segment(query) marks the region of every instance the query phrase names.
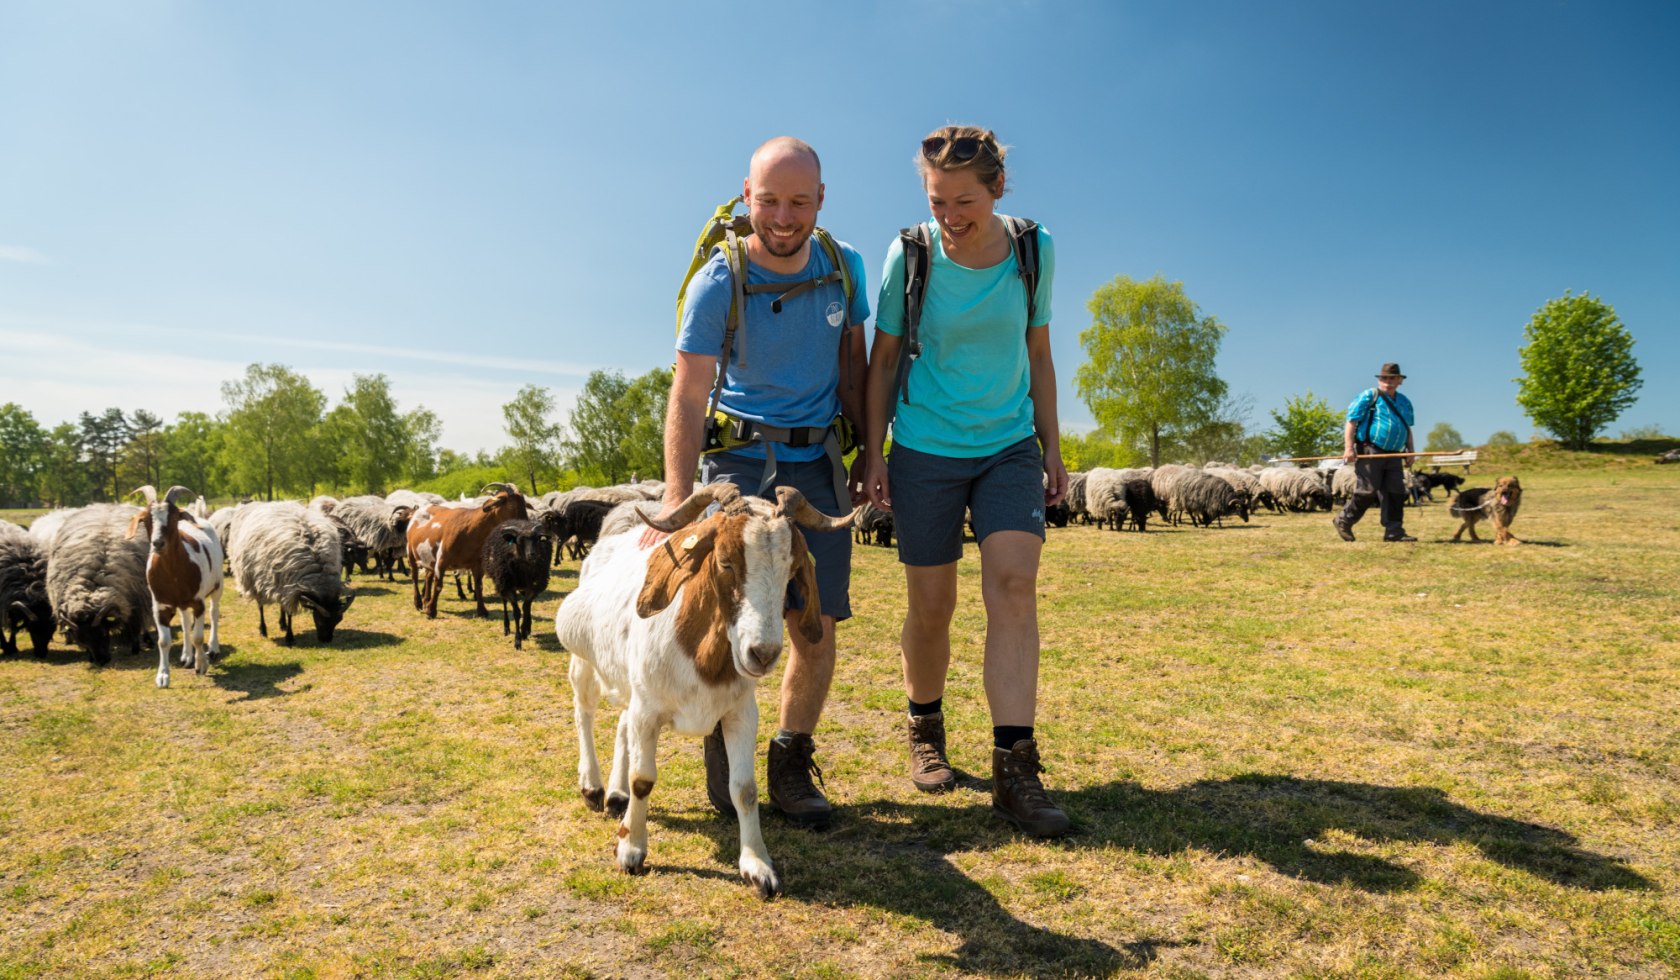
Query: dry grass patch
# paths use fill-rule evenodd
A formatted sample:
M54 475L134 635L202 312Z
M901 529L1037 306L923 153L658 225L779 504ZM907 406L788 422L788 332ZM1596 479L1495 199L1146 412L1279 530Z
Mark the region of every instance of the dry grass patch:
M1527 492L1515 549L1445 544L1454 526L1441 502L1409 513L1419 545L1338 542L1325 515L1258 516L1249 526L1132 534L1052 528L1042 579L1043 668L1039 728L1052 790L1079 828L1070 840L1040 843L1012 833L989 817L989 726L981 687L977 563L968 547L947 709L954 763L968 775L953 795L925 798L903 778L903 704L896 646L902 581L890 552L859 547L853 606L818 754L840 817L824 835L793 830L767 814L766 838L789 894L765 906L735 879L736 832L706 805L696 743L662 739L647 878L625 878L611 863L612 824L579 800L566 659L544 628L523 653L449 594L435 623L411 609L406 586L358 579L360 598L332 646L258 639L253 606L235 598L224 613L225 654L206 679L178 673L170 691L153 689L149 654L96 672L74 651L0 662L0 923L0 975L522 976L1295 974L1313 976L1668 974L1680 969L1679 817L1679 472L1633 466L1518 469ZM570 563L543 612L576 581ZM760 706L773 719L773 685L764 686Z

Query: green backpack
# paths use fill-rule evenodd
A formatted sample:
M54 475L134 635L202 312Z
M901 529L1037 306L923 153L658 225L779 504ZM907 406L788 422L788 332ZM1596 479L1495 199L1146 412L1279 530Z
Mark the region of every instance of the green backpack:
M736 343L748 294L779 292L772 304L773 311L780 314L783 301L835 282L841 283L849 312L856 288L836 240L822 227L816 227L814 235L835 269L825 275L788 286L784 283L748 284L746 250L742 239L753 232L747 213L735 214L734 209L745 200L738 195L716 209L699 233L690 265L680 285L676 302L677 331L680 335L687 287L698 270L708 262L714 249L722 248L734 287L715 381L707 411L705 452L716 452L777 433L767 427L736 419L718 409L729 359L733 351L737 365L747 365L747 353L743 335L741 344ZM850 376L849 347L843 330L841 344L848 357L847 372Z

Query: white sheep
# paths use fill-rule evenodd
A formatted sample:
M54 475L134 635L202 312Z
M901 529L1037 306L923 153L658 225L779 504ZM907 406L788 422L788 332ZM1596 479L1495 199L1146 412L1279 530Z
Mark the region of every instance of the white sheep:
M780 893L781 885L762 841L753 771L758 719L754 688L782 654L785 593L790 579L802 594L801 633L815 643L822 635L815 571L799 527L828 531L846 528L853 515L831 518L815 510L794 488L778 487L778 503L741 495L730 483L701 487L665 522L648 517L659 505L635 501L616 508L604 524L602 536L580 570L578 587L563 601L556 618L556 635L572 656L570 671L579 744L580 790L590 807L623 814L616 847L617 864L629 874L642 873L647 853L647 800L656 779L656 738L666 726L684 735L704 736L721 722L729 768L730 793L740 824L739 872L765 899ZM593 736L594 717L602 691L626 705L617 725L610 781L603 787ZM647 549L640 546L643 521L672 535ZM722 505L716 514L691 523L713 501Z

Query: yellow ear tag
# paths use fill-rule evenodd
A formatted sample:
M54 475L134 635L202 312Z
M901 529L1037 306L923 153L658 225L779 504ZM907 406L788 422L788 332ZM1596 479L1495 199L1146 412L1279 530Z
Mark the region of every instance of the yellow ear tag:
M684 539L681 546L685 550L691 550L699 543L699 538L697 534L691 534Z

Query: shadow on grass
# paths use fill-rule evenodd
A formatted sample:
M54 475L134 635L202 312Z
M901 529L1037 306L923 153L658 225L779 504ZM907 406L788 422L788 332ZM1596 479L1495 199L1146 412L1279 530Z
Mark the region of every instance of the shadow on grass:
M256 663L250 662L226 663L213 670L209 676L217 687L227 691L244 693L246 701L292 695L308 689L308 684L296 690L283 690L278 685L301 674L303 669L300 663L293 661L280 663ZM232 648L224 648L224 656L229 656Z
M1521 538L1521 544L1515 547L1564 548L1571 547L1566 542L1551 540L1543 540L1528 538ZM1486 538L1475 541L1463 540L1456 542L1452 541L1450 537L1437 538L1437 543L1453 545L1480 545L1497 546L1495 541Z
M1615 859L1583 850L1573 836L1554 828L1480 812L1453 802L1440 790L1252 774L1155 791L1124 781L1053 795L1076 823L1073 836L1037 845L1048 848L1119 848L1168 859L1190 848L1218 855L1249 855L1289 877L1383 894L1418 888L1425 879L1412 869L1375 855L1342 849L1322 838L1340 832L1373 843L1471 844L1492 861L1570 889L1653 889L1652 882ZM1020 921L949 859L949 854L1002 847L1023 839L991 815L989 800L975 804L967 793L929 803L876 802L839 806L833 828L824 835L789 829L767 805L763 810L766 838L792 900L877 908L917 918L961 940L955 952L936 961L971 973L1020 972L1024 967L1036 975L1085 975L1148 967L1163 946L1163 940L1142 936L1117 948L1093 939L1058 934ZM717 842L717 861L732 867L738 855L738 830L731 820L668 814L657 817L661 824L711 836ZM1033 885L1029 876L1020 893L1031 896Z

